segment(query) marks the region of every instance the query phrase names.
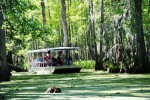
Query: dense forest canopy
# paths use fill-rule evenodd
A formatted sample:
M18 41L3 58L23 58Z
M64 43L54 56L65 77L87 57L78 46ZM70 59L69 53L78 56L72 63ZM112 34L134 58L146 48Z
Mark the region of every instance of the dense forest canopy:
M6 33L6 50L11 51L15 55L22 56L25 58L26 51L42 48L46 48L62 46L67 42L67 46L76 46L81 47L81 56L82 60L93 60L96 62L95 69L106 69L107 67L111 68L113 67L121 69L120 71L127 70L132 68L136 71L140 72L141 70L145 72L148 68L149 71L150 49L150 0L86 0L18 0L2 0L0 3L1 10L0 23L1 30L6 30L0 34ZM22 66L27 67L25 59ZM1 48L0 52L3 57L3 51ZM1 36L1 42L4 37ZM140 65L137 67L135 66Z

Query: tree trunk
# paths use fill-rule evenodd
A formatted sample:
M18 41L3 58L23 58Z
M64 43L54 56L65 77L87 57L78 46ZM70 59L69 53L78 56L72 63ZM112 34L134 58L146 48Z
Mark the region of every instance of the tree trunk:
M50 25L51 27L51 18L50 7L48 5L48 12Z
M63 34L62 30L63 32L62 28L61 26L59 30L60 34L59 37L60 35L59 44L57 45L62 46L63 46L63 36L62 32ZM61 23L61 22L60 21L60 23Z
M4 21L3 16L2 7L0 4L0 48L1 46L0 54L1 58L0 56L1 63L0 70L0 82L3 81L10 81L10 76L7 66L6 57L6 53L5 38L5 31L6 30L2 29L3 19Z
M147 42L147 52L150 57L150 39L148 37ZM149 0L148 4L149 6L148 11L148 15L149 17L150 15L150 0ZM147 25L148 34L149 32L150 34L150 25ZM149 24L150 22L150 17L148 19ZM150 36L150 35L149 35L149 36Z
M45 8L45 4L43 0L41 2L42 13L43 21L43 28L46 24L46 19Z
M46 17L45 8L45 4L44 0L41 0L41 5L42 11L43 23L43 27L45 30L46 22ZM46 38L46 33L44 31L44 37L45 43L47 39ZM45 47L47 47L47 43L46 42Z
M148 14L150 14L150 0L149 1L149 5Z
M99 58L99 62L96 62L95 70L103 70L103 54L102 50L103 40L103 36L102 38L103 34L103 30L104 16L104 5L103 0L101 0L101 21L100 26L101 24L100 29L101 29L100 32L100 48L99 55L100 53Z
M149 68L150 66L148 66L148 58L146 52L144 38L143 30L142 17L142 0L134 0L135 5L135 9L136 23L136 51L135 66L134 64L135 68L135 72L137 73L150 72Z
M94 56L92 51L93 51L92 47L93 49L92 45L93 46L92 42L93 44L93 39L92 35L93 37L92 32L92 18L88 18L87 16L87 20L89 21L88 32L87 33L87 37L88 51L88 59L91 59L89 60L93 59L93 55ZM88 13L91 17L91 8L92 10L91 5L89 2L89 6Z
M70 45L71 41L71 25L72 27L71 23L70 16L69 18L70 14L69 12L68 18L68 38L69 36L68 40L69 44L67 45L71 46L71 43ZM71 0L69 0L68 3L68 13L69 11L70 13L71 2Z
M62 23L64 35L64 42L63 46L69 46L68 39L69 41L68 36L68 31L66 17L66 7L65 0L61 0L62 10Z
M88 50L88 59L92 59L92 48L91 44L92 46L92 41L91 36L92 38L91 34L92 24L91 26L91 21L89 21L89 25L90 24L88 29L88 33L86 34L88 34L87 38Z

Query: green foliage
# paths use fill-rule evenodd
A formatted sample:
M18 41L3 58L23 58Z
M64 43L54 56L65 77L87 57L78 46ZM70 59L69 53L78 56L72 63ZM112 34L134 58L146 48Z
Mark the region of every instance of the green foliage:
M82 61L78 61L74 62L74 65L81 66L82 66L82 69L94 69L95 67L95 61L93 60L80 60Z
M60 42L62 42L63 35L62 31L61 18L61 5L60 0L45 0L46 20L46 24L43 28L42 19L41 6L40 4L41 0L1 0L0 3L3 7L5 18L5 24L7 27L7 35L6 33L7 41L6 45L8 50L12 50L14 54L21 55L26 53L30 49L36 49L46 47L51 47L60 46ZM134 14L133 1L126 0L121 1L121 0L117 1L113 0L104 0L104 33L102 36L99 35L100 31L100 14L101 0L93 0L93 8L94 18L91 14L91 0L66 0L67 21L69 32L70 44L79 46L83 47L86 51L83 58L87 58L84 56L90 52L87 46L88 39L91 39L93 42L92 34L91 36L87 35L90 30L90 21L93 17L95 21L96 42L98 43L101 36L106 43L102 45L106 45L108 51L114 44L113 40L115 31L114 30L114 22L119 23L116 21L122 14L124 17L120 26L118 26L122 29L121 34L123 37L122 41L125 46L128 45L127 43L131 38L132 40L135 33L135 25L134 20L135 22ZM149 23L150 21L148 0L143 0L143 28L144 32L145 40L149 41L150 33ZM88 60L86 61L81 61L83 68L95 68L95 62ZM109 64L110 67L116 67L112 64ZM104 47L102 51L106 51ZM93 43L90 44L93 45ZM148 46L148 41L147 43Z
M95 61L91 60L83 60L80 62L75 62L75 65L81 65L83 69L94 69L95 67Z
M110 69L117 69L119 67L117 66L112 62L109 62L108 67Z

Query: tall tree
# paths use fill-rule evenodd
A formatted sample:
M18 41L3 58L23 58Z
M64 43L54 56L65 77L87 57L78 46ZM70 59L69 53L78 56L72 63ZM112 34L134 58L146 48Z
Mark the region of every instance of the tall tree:
M87 17L88 22L88 28L87 33L87 37L88 51L88 59L93 59L93 55L94 57L92 50L93 52L92 47L93 49L92 45L93 41L92 37L93 39L92 34L92 17L88 18L90 17ZM87 8L88 12L87 10L87 16L90 15L88 16L92 16L92 12L91 14L92 10L92 6L90 5L92 5L92 1L90 0L89 4L88 5L88 10Z
M99 67L98 58L97 46L97 42L95 28L95 20L94 9L93 0L91 0L91 19L92 25L90 26L92 26L91 30L92 28L91 33L94 35L92 35L94 39L93 43L94 42L92 45L92 46L94 49L95 56L94 54L92 58L94 57L96 58L94 58L96 62L95 67L96 70L98 70L100 66Z
M96 70L102 70L103 68L103 54L102 50L103 40L103 30L104 26L103 28L104 22L104 2L105 1L101 0L101 19L100 23L101 21L100 26L101 24L100 29L100 47L99 51L100 49L99 54L100 52L99 59L99 64L96 66L95 67Z
M62 20L61 18L62 22L63 29L64 37L64 42L63 46L69 46L69 42L68 44L69 39L68 34L68 30L66 18L66 7L65 0L61 0L62 10Z
M0 67L0 82L3 81L9 81L10 80L10 76L7 66L6 57L6 53L5 38L5 30L3 29L2 28L4 18L3 15L3 10L1 4L0 6L0 48L1 46L0 55L1 64Z
M136 23L136 54L135 65L134 65L136 69L136 72L145 72L149 71L148 68L149 70L148 65L148 58L146 52L144 38L143 30L142 15L142 0L134 0L135 6L135 11L136 21L135 19Z

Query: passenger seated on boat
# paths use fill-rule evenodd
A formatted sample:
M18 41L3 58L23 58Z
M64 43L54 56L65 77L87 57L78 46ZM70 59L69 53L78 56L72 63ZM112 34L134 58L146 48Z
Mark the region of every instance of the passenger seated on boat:
M55 66L57 65L57 60L53 55L52 60L52 65Z
M64 65L68 65L68 60L67 55L64 60Z
M64 61L63 63L63 58L62 51L59 51L58 54L57 61L57 65L63 65Z
M48 52L44 58L44 59L47 63L47 64L49 67L52 63L52 59L51 52L49 50Z
M29 58L29 62L35 61L34 60L32 54Z
M41 62L43 62L43 58L41 53L38 53L38 60L37 58L38 66L42 67L43 65L44 67L44 63Z
M35 60L33 56L31 55L29 58L30 67L35 67L36 65L35 61L33 60Z
M63 65L63 63L61 57L58 56L57 59L57 65Z
M72 58L70 56L68 59L68 65L72 65L73 63L72 62Z

